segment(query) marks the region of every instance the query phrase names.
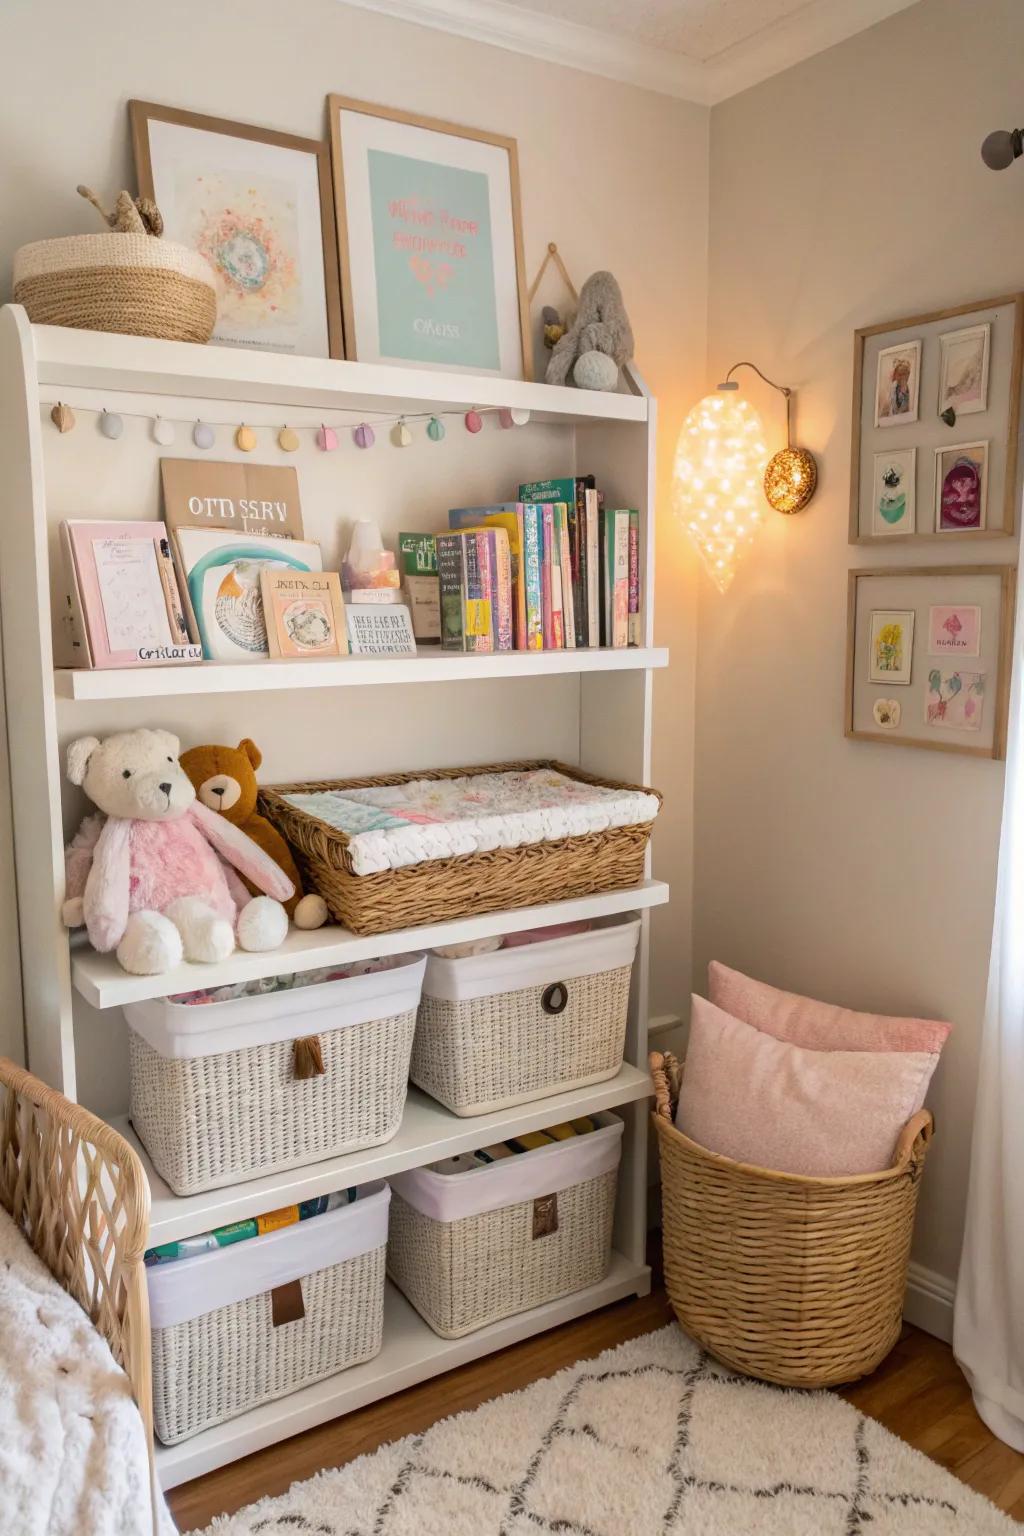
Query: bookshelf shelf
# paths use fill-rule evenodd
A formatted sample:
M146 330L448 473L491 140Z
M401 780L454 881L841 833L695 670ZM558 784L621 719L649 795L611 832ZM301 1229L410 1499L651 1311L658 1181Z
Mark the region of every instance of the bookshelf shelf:
M55 694L59 700L121 700L204 694L232 694L281 690L353 687L509 679L664 668L668 663L668 649L656 647L582 649L527 653L458 654L422 647L416 656L376 657L351 656L323 661L263 661L250 664L206 662L191 665L107 670L55 670Z
M21 1007L30 1069L130 1133L125 1004L166 994L628 911L641 913L623 1066L610 1080L475 1120L458 1118L413 1090L395 1140L381 1147L195 1197L177 1199L149 1167L155 1243L406 1167L578 1113L615 1108L624 1122L611 1269L602 1284L456 1341L438 1340L395 1293L388 1294L383 1352L377 1359L158 1454L161 1481L170 1486L446 1369L626 1296L646 1293L649 921L670 894L647 862L643 879L627 890L562 901L557 889L537 889L533 908L494 912L363 939L337 926L290 934L279 951L235 954L216 966L184 965L161 977L134 977L63 930L64 845L87 811L87 799L63 777L67 748L75 738L159 725L188 745L254 739L263 753L260 781L278 783L528 759L556 759L632 785L650 783L653 676L670 658L653 640L656 405L632 368L620 393L601 393L477 375L293 357L30 325L21 307L0 308L0 520L5 556L0 565L0 704L11 724L0 741L0 894L18 892L13 966L0 965L0 1036ZM436 531L448 508L504 503L520 483L592 474L608 508L637 510L641 621L637 648L462 655L424 647L417 655L74 671L54 668L54 636L63 639L67 598L59 534L62 519L147 520L160 517L160 456L199 458L190 428L198 418L216 428L215 460L281 463L280 427L295 429L304 536L322 544L325 570L338 569L342 531L357 517L377 519L386 540ZM493 414L474 435L453 418L443 443L430 440L419 422L411 443L396 452L382 431L374 452L360 452L348 431L338 431L338 452L322 453L312 443L322 421L338 426L505 407L530 412L529 425L504 431ZM79 414L77 430L61 435L49 421L58 398ZM93 413L120 412L126 427L116 442L95 429ZM241 454L233 435L242 421L256 431L258 453ZM155 416L173 425L172 443L153 441Z

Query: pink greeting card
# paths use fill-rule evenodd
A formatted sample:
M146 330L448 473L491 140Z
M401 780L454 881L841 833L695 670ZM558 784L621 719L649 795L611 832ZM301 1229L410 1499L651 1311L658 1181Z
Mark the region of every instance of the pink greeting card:
M965 657L976 657L980 655L981 626L982 611L980 606L968 605L943 605L931 607L929 611L929 655L954 654Z

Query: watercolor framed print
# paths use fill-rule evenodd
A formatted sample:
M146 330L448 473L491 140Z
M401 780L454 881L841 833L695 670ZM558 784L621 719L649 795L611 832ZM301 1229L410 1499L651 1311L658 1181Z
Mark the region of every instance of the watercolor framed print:
M925 721L930 728L980 732L982 724L986 674L967 670L934 667L929 669L925 708Z
M955 445L935 450L935 528L938 533L960 535L984 530L986 523L989 445L987 441Z
M991 324L985 324L940 334L940 348L938 410L940 416L951 408L957 417L983 412L987 409L988 398L989 355Z
M874 454L874 466L872 508L872 530L876 536L887 537L911 534L915 531L916 505L916 448L910 448Z
M871 612L869 635L869 679L873 684L909 686L912 678L913 641L915 620L915 610L883 610Z
M971 658L980 655L982 616L982 608L977 605L943 605L930 607L928 625L928 656L952 655Z
M1013 566L959 565L850 570L849 583L844 734L852 739L998 758L1004 755L1008 712L1016 572Z
M347 356L363 360L525 379L531 354L528 303L522 247L517 147L512 139L334 95L328 105Z
M1012 535L1015 529L1024 347L1024 294L1011 295L860 328L854 335L854 350L849 539L851 543L987 539ZM956 465L957 456L967 453L972 465Z
M328 149L325 143L145 102L131 101L129 108L139 193L154 199L162 212L167 236L200 251L208 259L217 279L218 315L212 339L215 344L316 357L342 357L344 349Z
M919 408L921 361L921 340L916 339L879 351L876 368L875 427L903 426L917 421Z

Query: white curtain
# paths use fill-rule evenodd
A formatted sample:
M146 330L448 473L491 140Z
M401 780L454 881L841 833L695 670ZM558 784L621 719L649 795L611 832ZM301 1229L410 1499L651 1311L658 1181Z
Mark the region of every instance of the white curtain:
M954 1352L970 1383L978 1413L995 1434L1018 1451L1024 1451L1024 674L1020 649L1024 633L1024 597L1018 607L1009 726L1009 740L994 926L975 1115L966 1226L955 1305Z

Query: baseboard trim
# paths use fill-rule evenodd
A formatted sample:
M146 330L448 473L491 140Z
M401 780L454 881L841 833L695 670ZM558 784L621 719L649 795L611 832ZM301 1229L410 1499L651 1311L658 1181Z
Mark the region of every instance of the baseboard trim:
M955 1290L954 1281L911 1260L908 1271L908 1279L904 1305L904 1320L948 1343L952 1343Z

